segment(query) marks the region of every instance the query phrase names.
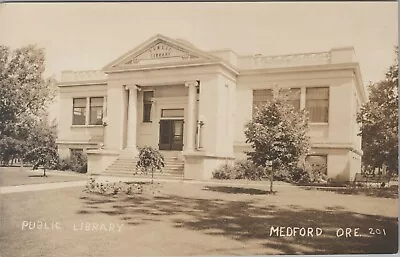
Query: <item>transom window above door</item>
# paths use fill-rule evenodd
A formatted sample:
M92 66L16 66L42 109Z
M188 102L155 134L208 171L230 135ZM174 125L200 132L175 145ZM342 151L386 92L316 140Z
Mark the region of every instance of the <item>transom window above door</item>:
M180 117L184 117L184 109L162 109L161 113L161 117L164 118L171 118Z

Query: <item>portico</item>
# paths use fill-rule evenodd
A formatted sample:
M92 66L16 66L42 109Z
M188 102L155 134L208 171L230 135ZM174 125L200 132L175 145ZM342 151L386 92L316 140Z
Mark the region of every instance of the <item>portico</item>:
M234 159L233 148L233 133L220 133L220 127L227 131L229 126L233 126L233 116L229 114L228 103L232 103L234 94L235 74L214 57L180 41L171 40L159 35L141 46L106 66L103 70L107 75L107 96L104 132L104 144L102 149L88 151L90 173L91 159L97 160L104 155L110 156L110 153L114 153L107 163L112 163L121 156L135 158L138 153L138 148L142 146L150 146L163 151L176 152L174 156L185 162L184 170L185 178L200 179L206 179L211 174L204 175L203 167L222 163ZM91 165L99 169L98 164Z
M199 82L195 80L183 82L176 82L174 90L183 91L174 96L162 96L162 91L166 91L171 89L171 85L142 86L135 84L122 85L122 100L126 99L126 107L123 106L124 101L121 101L121 113L126 113L127 119L123 120L125 122L122 127L126 127L126 131L123 130L125 142L122 142L122 146L120 149L115 143L115 134L113 134L113 127L109 128L107 123L106 130L106 137L105 142L109 142L111 147L106 143L103 148L118 150L125 150L134 155L138 153L138 139L139 134L150 131L152 135L159 134L157 143L159 150L182 151L190 153L200 150L196 143L198 137L196 135L202 131L197 130L198 116L198 98ZM138 109L143 111L144 106L140 105L146 92L156 92L157 97L152 97L149 115L150 120L146 122L142 121L143 116L138 114ZM140 145L150 145L156 147L154 140L143 140L139 139ZM111 97L108 108L112 110L111 103L115 103ZM112 122L113 118L108 113L107 121Z

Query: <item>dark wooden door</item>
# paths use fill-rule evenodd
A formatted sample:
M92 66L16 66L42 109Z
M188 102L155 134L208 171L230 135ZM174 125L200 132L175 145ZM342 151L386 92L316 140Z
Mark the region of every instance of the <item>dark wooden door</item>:
M162 150L172 150L181 151L183 148L183 120L161 120L160 122L159 145L159 149Z

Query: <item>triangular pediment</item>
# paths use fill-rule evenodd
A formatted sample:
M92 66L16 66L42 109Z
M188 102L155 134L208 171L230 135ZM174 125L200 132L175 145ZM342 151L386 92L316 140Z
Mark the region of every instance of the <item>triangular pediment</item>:
M128 60L125 64L147 63L175 61L181 60L196 59L201 57L192 53L191 53L185 49L180 48L175 45L166 42L161 40L152 46L148 48L142 53L135 55L128 59Z
M213 56L196 48L189 43L184 41L171 39L161 35L157 35L141 45L120 57L105 67L104 70L108 70L118 68L126 68L134 66L151 65L164 64L179 63L216 60L217 59Z

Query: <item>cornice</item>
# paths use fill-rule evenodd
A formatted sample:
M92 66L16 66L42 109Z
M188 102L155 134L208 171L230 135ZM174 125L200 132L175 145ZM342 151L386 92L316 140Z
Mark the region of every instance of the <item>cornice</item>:
M344 70L355 69L358 67L358 63L344 63L340 64L329 64L319 65L299 66L295 67L263 68L257 69L239 70L239 76L247 76L261 74L287 73L294 72L292 73L299 72L310 72L319 71L340 70Z
M56 143L57 144L75 145L98 145L103 143L101 142L97 142L81 141L75 141L61 140L57 140Z
M317 148L337 149L345 149L353 152L361 156L363 154L362 150L357 149L350 143L338 143L320 142L312 142L310 147ZM239 148L251 148L251 145L247 143L238 142L234 142L234 147Z
M58 87L65 87L80 86L97 85L107 85L107 80L93 80L91 81L78 81L64 82L60 82L58 85Z
M169 63L154 65L155 64L147 65L143 65L127 66L123 68L117 67L119 68L111 68L107 70L103 71L106 73L118 73L130 71L144 71L153 70L172 69L190 67L198 67L205 66L220 65L236 75L240 74L239 73L238 71L229 65L222 61L216 60L218 61L209 61L207 60L203 62L196 61L181 63L183 62Z

